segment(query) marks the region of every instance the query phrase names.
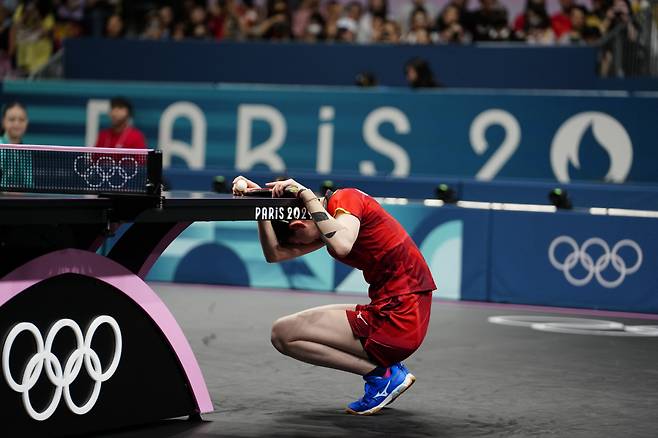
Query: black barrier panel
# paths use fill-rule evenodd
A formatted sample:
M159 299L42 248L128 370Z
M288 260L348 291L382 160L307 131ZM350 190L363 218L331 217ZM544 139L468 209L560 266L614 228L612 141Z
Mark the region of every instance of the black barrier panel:
M62 274L38 283L14 297L0 308L0 337L2 352L2 369L0 379L0 417L2 436L62 436L111 429L196 413L197 408L184 373L175 354L157 326L141 308L123 293L101 280L76 274Z
M17 225L9 226L0 226L0 278L22 265L39 256L58 250L73 248L84 250L91 250L94 242L102 236L106 225L101 223L99 224L76 224L75 226L67 224Z

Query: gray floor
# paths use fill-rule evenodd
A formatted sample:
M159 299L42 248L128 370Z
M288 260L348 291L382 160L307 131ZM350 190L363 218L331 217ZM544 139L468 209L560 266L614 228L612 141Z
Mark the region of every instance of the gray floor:
M181 285L153 284L154 288L170 308L184 330L199 361L217 411L206 415L201 423L173 420L102 436L109 437L325 437L364 436L437 437L658 437L658 338L626 338L545 333L526 328L492 325L486 321L489 315L547 314L517 309L434 302L431 327L423 347L406 362L418 379L417 384L382 413L371 417L355 417L343 413L344 405L362 395L362 381L356 376L299 363L276 352L269 343L270 323L279 316L313 306L342 302L364 302L364 298L329 295ZM611 318L626 324L658 324L654 321Z

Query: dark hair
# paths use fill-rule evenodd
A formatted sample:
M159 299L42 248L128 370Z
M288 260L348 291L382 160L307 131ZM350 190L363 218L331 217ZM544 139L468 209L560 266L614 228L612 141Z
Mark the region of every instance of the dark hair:
M130 116L133 116L133 107L131 101L126 98L122 96L116 96L110 99L110 107L113 108L125 108L127 109Z
M583 14L583 15L587 16L589 12L587 8L584 6L577 4L570 9L573 10L580 10Z
M408 61L405 65L405 76L407 69L412 68L416 71L417 77L413 82L409 84L412 88L434 88L440 86L435 79L428 62L422 58L416 57Z
M25 105L24 105L20 102L16 101L12 101L12 102L5 104L2 108L2 118L4 118L6 114L11 108L18 107L22 109L26 112L27 112Z
M377 85L377 78L373 73L369 72L361 72L356 75L355 80L355 85L362 87L372 87Z
M389 0L382 0L382 8L378 10L374 10L372 7L372 0L368 0L367 4L367 8L369 12L373 15L378 15L384 17L382 18L386 18L388 15L388 11L389 9L388 4Z
M275 234L279 243L282 244L288 242L289 238L295 233L289 226L289 222L285 221L276 220L272 220L271 223Z
M526 1L526 6L524 14L525 16L525 20L524 29L526 32L531 29L545 29L551 27L551 20L546 9L545 4L539 4L535 3L531 0ZM534 13L538 20L532 23L528 16L529 13Z
M21 108L22 109L27 113L26 107L21 103L17 101L12 101L2 106L2 118L4 121L4 118L9 110L15 107ZM5 130L1 125L0 127L0 135L4 135L5 134Z

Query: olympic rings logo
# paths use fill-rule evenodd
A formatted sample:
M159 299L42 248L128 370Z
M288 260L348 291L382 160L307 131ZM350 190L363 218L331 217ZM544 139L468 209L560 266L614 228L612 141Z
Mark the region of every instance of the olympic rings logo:
M33 323L23 322L15 325L9 333L5 341L2 353L2 368L5 379L11 389L22 394L22 399L25 410L34 420L45 421L53 415L63 397L68 408L77 415L87 414L98 400L102 383L111 378L117 370L122 352L122 340L120 328L116 320L110 316L102 315L95 318L89 326L84 337L81 329L77 323L70 319L61 319L52 326L46 336L45 342L38 328ZM29 332L36 342L37 351L27 362L19 383L13 378L9 364L12 346L15 340L22 332ZM96 330L103 324L107 324L113 330L115 346L113 358L108 367L103 371L99 355L90 347ZM39 412L34 409L30 400L30 391L40 378L44 369L48 379L56 387L51 400L45 409ZM92 392L85 404L78 406L71 397L70 386L77 378L84 364L89 377L95 382ZM56 336L66 326L75 334L76 347L63 365L51 349Z
M589 283L594 276L601 286L608 288L616 288L625 280L626 276L637 272L643 261L643 253L639 244L630 239L623 239L618 242L610 249L609 245L601 238L595 237L588 239L579 247L575 239L563 234L552 241L548 249L548 257L551 264L557 269L562 271L567 281L574 286L580 287ZM635 262L629 266L619 254L619 250L627 246L635 252ZM558 261L555 254L556 248L561 245L567 245L572 250L563 261ZM613 280L609 280L603 277L602 273L610 264L619 276ZM578 278L571 272L579 263L587 273L582 278ZM595 261L588 251L592 247L599 247L603 252Z
M102 156L94 160L89 154L77 156L74 162L74 170L77 175L84 179L88 186L94 188L98 188L105 184L115 189L124 187L129 181L137 175L138 171L138 163L136 159L131 157L124 157L116 161L112 157L106 156Z

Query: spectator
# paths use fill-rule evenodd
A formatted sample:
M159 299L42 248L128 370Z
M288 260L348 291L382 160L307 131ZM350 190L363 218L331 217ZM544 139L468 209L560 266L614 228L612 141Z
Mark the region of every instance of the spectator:
M435 80L435 79L432 71L427 61L421 58L414 58L405 63L405 73L407 81L410 87L414 89L423 88L435 88L441 85Z
M424 9L429 18L430 22L433 22L438 12L433 3L429 3L425 0L407 0L407 3L400 9L400 13L397 21L402 25L401 33L406 35L410 30L410 26L412 14L418 9Z
M586 27L597 27L602 34L603 32L602 24L605 19L606 14L611 5L610 0L592 0L592 7L590 11L586 17Z
M33 74L47 63L53 51L53 32L55 21L51 3L46 0L26 0L18 5L14 13L12 31L12 38L13 44L9 44L11 51L15 50L17 66L23 74Z
M400 43L401 39L401 29L399 24L395 21L391 20L384 21L382 36L381 41L385 43L396 44Z
M375 43L379 43L384 42L384 37L385 25L387 21L383 16L377 15L372 16L371 27L372 25L371 31L370 42Z
M519 14L515 18L512 26L512 30L513 30L517 39L524 40L525 29L526 25L528 12L532 10L541 15L545 13L547 14L545 0L526 0L526 4L524 10Z
M319 0L303 0L299 8L294 12L292 22L292 31L295 38L302 39L308 35L308 28L311 21L311 17L319 13L320 4ZM314 35L316 33L311 32L310 35Z
M373 87L377 86L377 81L376 77L373 73L369 72L362 72L356 75L355 82L356 86L365 88L369 87Z
M62 41L67 38L77 37L82 34L83 26L83 21L85 13L85 0L60 0L56 10L56 22L54 30L54 40L57 47L61 46Z
M186 23L181 21L180 22L176 22L174 25L172 36L172 40L177 41L181 41L185 39L186 35Z
M170 5L161 6L158 12L162 29L162 39L170 39L173 33L174 21L173 9Z
M193 7L188 16L186 36L195 39L204 39L209 37L209 30L207 24L207 12L205 8L197 5Z
M244 11L234 0L224 0L222 3L216 0L211 2L208 9L209 15L209 19L208 26L210 33L215 39L220 40L225 39L238 40L243 38L247 31L246 24L242 19Z
M554 34L557 39L561 38L563 34L568 33L571 29L571 24L570 13L571 9L575 4L574 0L560 0L560 4L561 10L555 14L551 18L551 22Z
M344 16L337 21L337 30L336 41L349 43L353 43L357 41L357 36L359 32L359 26L363 13L363 6L357 1L351 1L344 7Z
M329 0L326 5L325 12L326 21L325 22L325 29L326 39L330 41L335 41L337 37L338 33L338 22L342 16L343 8L341 3L336 0Z
M116 12L118 0L85 0L84 29L84 33L89 36L96 37L106 36L107 24L108 18Z
M312 43L324 40L326 38L325 29L325 21L323 16L320 12L316 12L310 17L307 25L302 36L301 40L305 42Z
M325 41L396 44L402 42L414 44L447 43L468 43L472 41L504 41L512 38L534 44L548 44L558 40L561 44L592 44L620 23L624 23L624 46L635 50L636 58L644 49L639 43L640 25L633 15L631 6L639 7L641 0L591 0L592 12L576 5L577 0L560 0L561 11L549 18L552 30L547 28L546 0L526 0L525 11L514 18L512 30L508 25L506 9L501 0L479 0L480 9L470 12L468 0L439 0L445 6L438 17L434 15L436 1L407 0L402 8L402 22L390 21L388 0L368 0L365 10L360 0L266 0L263 10L254 4L254 0L151 0L144 2L117 0L16 0L15 19L10 31L6 5L13 1L0 2L0 77L34 73L45 64L61 39L79 34L96 36L101 32L111 39L140 34L145 39L170 39L177 41L188 38L287 40L292 38L310 43ZM514 0L503 0L508 4Z
M165 33L163 24L161 20L160 15L158 10L152 10L147 13L146 19L146 26L144 31L142 34L142 39L155 40L159 40L164 38Z
M20 0L0 0L0 4L6 9L8 13L13 14Z
M368 43L380 40L381 38L381 31L383 27L383 23L388 17L388 0L368 0L367 11L362 16L359 23L359 28L357 38L358 43ZM374 24L375 17L378 17L378 23ZM374 26L378 26L378 30L374 31ZM372 34L377 33L377 38Z
M3 186L10 186L27 188L32 187L33 181L32 159L30 155L23 154L17 150L5 149L7 150L0 150L0 170L1 168L0 179ZM28 118L26 109L20 102L13 102L4 106L2 110L2 128L3 132L0 141L3 144L22 144L28 125Z
M337 25L337 30L336 41L348 43L352 43L356 42L356 38L358 27L356 21L350 17L346 16L338 20Z
M612 74L616 76L639 75L647 73L643 69L644 64L642 60L647 54L639 41L639 27L633 15L629 0L614 0L611 6L607 11L602 25L603 31L612 33L614 38L602 47L603 51L600 73L604 76L608 76ZM616 54L618 63L614 63L613 52L614 45L621 50Z
M133 108L131 103L128 99L118 96L111 99L110 104L110 113L111 127L100 131L95 147L120 148L130 148L137 149L146 147L146 143L145 138L141 131L132 126Z
M583 6L577 5L572 7L570 12L571 30L567 33L563 34L559 41L561 44L583 44L585 41L584 36L585 34L587 11Z
M638 30L634 19L633 18L629 0L614 0L606 11L605 17L601 25L603 34L607 33L618 26L623 26L627 27L627 35L629 40L636 41L638 34Z
M2 126L3 134L0 142L3 144L23 144L23 138L27 130L29 122L27 112L25 106L19 102L12 102L5 105L2 110Z
M273 0L270 7L268 9L268 17L258 26L254 30L256 36L269 40L281 41L282 40L288 40L292 37L291 20L287 2L284 0Z
M116 39L124 37L124 24L123 20L121 16L117 14L113 14L108 18L105 30L105 35L107 38Z
M13 73L10 52L10 45L11 23L10 13L4 6L0 4L0 78L10 77Z
M259 9L255 5L253 0L243 0L242 3L244 9L241 15L240 20L241 25L240 26L242 33L242 37L248 36L252 34L253 30L260 20L261 15Z
M469 42L471 38L469 33L465 29L460 20L461 11L455 4L451 3L445 7L437 18L436 26L438 33L438 41L445 43L456 43L461 44Z
M555 36L552 30L551 24L551 20L546 9L545 0L527 0L524 12L515 18L514 27L514 37L519 40L523 40L533 44L553 44L555 41Z
M511 33L508 24L508 16L507 9L496 0L480 0L480 8L474 12L472 16L473 24L473 39L476 41L504 41L509 39Z
M413 44L428 44L432 41L429 32L430 22L426 10L421 8L412 12L409 25L409 32L405 35L404 40L406 43Z
M459 22L462 27L467 34L472 34L474 26L473 21L473 13L469 10L468 6L469 0L452 0L447 4L453 6L457 8L459 12Z
M357 1L351 1L346 5L345 10L345 16L353 21L358 28L360 22L363 14L363 7L361 3Z

